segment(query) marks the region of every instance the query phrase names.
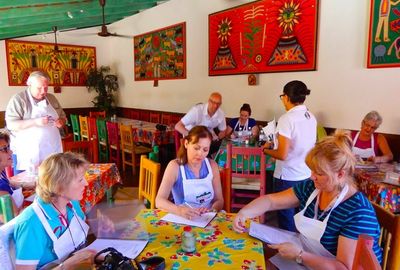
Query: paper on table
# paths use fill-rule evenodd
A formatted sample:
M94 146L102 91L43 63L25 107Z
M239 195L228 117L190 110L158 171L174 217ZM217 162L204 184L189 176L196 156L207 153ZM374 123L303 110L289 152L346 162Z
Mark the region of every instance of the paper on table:
M272 244L279 244L285 242L291 242L296 244L300 246L302 246L302 244L299 238L299 234L294 232L284 230L261 224L255 222L251 222L250 226L249 235L259 239L267 243Z
M93 243L86 247L85 249L91 249L96 251L97 252L109 247L113 247L125 256L132 259L136 258L143 250L147 244L148 242L149 241L141 240L132 240L112 239L96 239Z
M161 218L161 220L180 224L189 225L203 228L207 226L210 221L216 216L216 212L208 212L208 213L201 214L203 215L197 217L190 220L170 213Z

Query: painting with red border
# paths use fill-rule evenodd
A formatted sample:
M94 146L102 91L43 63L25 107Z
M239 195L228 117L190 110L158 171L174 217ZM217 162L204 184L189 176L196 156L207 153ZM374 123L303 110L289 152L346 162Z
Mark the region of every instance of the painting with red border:
M318 0L260 0L218 12L209 15L209 75L220 75L276 72L316 70L318 11Z

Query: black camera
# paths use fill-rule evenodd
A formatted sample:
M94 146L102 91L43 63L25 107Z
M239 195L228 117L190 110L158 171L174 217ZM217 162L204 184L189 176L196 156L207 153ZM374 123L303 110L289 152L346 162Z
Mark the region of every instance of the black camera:
M97 253L94 259L96 265L96 269L101 270L137 270L137 267L134 266L133 262L130 258L126 257L115 249L110 247L109 247ZM104 258L103 260L98 258L101 255L105 253L108 253Z

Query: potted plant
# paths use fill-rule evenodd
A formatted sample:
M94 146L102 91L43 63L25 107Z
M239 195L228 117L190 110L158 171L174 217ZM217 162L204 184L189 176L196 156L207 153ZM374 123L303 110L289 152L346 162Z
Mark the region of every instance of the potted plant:
M90 93L93 89L97 93L92 102L96 108L102 111L105 111L107 116L112 116L115 112L115 99L114 94L119 88L118 79L117 75L110 74L110 66L102 66L97 69L91 69L88 74L86 82L86 87Z

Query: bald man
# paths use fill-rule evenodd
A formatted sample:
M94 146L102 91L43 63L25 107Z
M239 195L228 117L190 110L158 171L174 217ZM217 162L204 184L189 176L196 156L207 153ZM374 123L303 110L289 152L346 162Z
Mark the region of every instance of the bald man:
M197 125L202 125L207 127L213 135L213 142L211 146L210 153L211 154L218 150L219 144L219 140L225 137L226 129L226 121L224 112L220 108L222 102L222 98L221 93L215 92L210 95L207 104L198 104L191 108L187 114L175 125L175 129L185 137L188 133L191 128ZM217 136L214 131L215 128L218 128L219 132Z

